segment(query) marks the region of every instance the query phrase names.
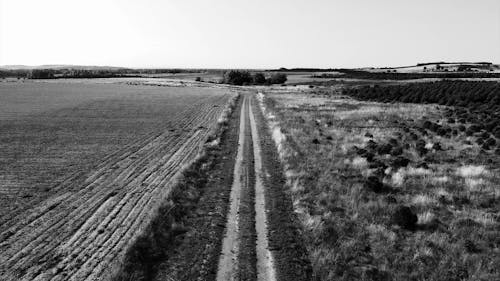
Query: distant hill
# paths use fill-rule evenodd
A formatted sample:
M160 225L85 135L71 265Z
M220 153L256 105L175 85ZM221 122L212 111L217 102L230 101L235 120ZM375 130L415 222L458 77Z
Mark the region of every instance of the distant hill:
M406 73L412 73L445 72L500 72L500 66L494 64L490 62L432 62L428 63L419 63L413 66L390 67L376 68L362 68L358 70L372 72L383 72Z
M21 70L44 69L49 69L58 70L62 69L83 70L110 70L129 69L124 67L104 66L95 66L73 65L41 65L37 66L17 65L2 65L4 66L0 66L0 69L5 70Z

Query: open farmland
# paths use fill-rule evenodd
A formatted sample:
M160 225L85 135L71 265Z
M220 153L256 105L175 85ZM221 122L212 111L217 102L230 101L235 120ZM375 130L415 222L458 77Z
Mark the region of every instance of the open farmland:
M0 280L100 280L109 275L128 247L145 226L159 204L168 194L177 177L184 167L195 159L210 134L215 130L217 123L228 102L235 94L223 89L187 87L161 87L84 83L45 83L41 82L13 83L0 83Z
M498 140L494 134L495 125L490 128L486 124L497 124L493 118L497 111L488 112L489 106L478 104L471 110L435 105L359 101L340 94L342 85L332 88L302 90L284 89L265 89L262 98L274 139L280 152L287 178L287 187L302 228L304 241L313 270L313 280L497 280L500 276L498 269L500 258L498 202L500 198L500 155L494 150ZM346 92L358 97L376 100L398 100L387 95L398 87L365 88L360 92L355 90ZM411 96L412 86L398 88L406 90L406 97ZM461 95L471 94L470 88L462 91Z

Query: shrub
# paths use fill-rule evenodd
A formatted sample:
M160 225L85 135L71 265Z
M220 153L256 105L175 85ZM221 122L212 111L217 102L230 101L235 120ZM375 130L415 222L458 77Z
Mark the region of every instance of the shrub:
M394 211L391 217L391 223L395 224L406 230L414 230L416 226L418 219L417 215L413 213L411 209L409 207L399 205Z
M370 176L365 180L364 185L364 187L369 190L374 191L372 192L378 193L382 192L384 190L384 186L383 184L378 177L374 176Z
M494 146L497 142L494 138L488 138L487 140L486 138L485 144L486 144L490 146Z
M383 155L388 154L390 153L392 149L392 145L390 144L385 144L383 145L378 147L377 151L379 155Z
M390 154L393 156L398 156L403 154L403 148L398 146L396 147L395 147L392 149Z
M410 162L410 160L404 157L400 156L399 156L392 160L391 165L393 167L396 169L398 169L402 167L407 167Z
M366 148L367 148L374 151L377 150L378 146L378 144L372 140L369 140L367 143Z
M437 151L443 150L441 144L438 142L434 143L434 144L432 148Z

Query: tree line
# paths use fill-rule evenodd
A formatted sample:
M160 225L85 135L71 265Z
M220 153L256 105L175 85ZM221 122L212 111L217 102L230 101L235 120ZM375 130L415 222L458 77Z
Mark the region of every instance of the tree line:
M225 84L238 85L261 85L282 84L286 82L287 78L286 74L282 73L274 73L268 76L261 72L252 73L248 71L240 70L232 70L224 72L223 77L221 82Z

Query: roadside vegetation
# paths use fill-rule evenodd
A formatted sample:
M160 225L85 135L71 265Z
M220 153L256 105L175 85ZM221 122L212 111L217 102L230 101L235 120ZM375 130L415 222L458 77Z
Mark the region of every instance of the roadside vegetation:
M473 124L466 120L463 124L449 116L459 112L455 108L435 105L388 103L355 100L328 90L321 92L316 89L305 92L293 93L277 90L267 92L264 102L269 123L274 124L273 135L286 169L288 191L293 199L294 210L298 214L305 242L313 269L314 280L495 280L500 278L500 271L497 266L500 262L500 224L498 214L500 194L500 156L491 149L486 150L476 140L482 136L465 133ZM493 141L499 142L495 136L487 136ZM482 128L478 133L487 132Z

